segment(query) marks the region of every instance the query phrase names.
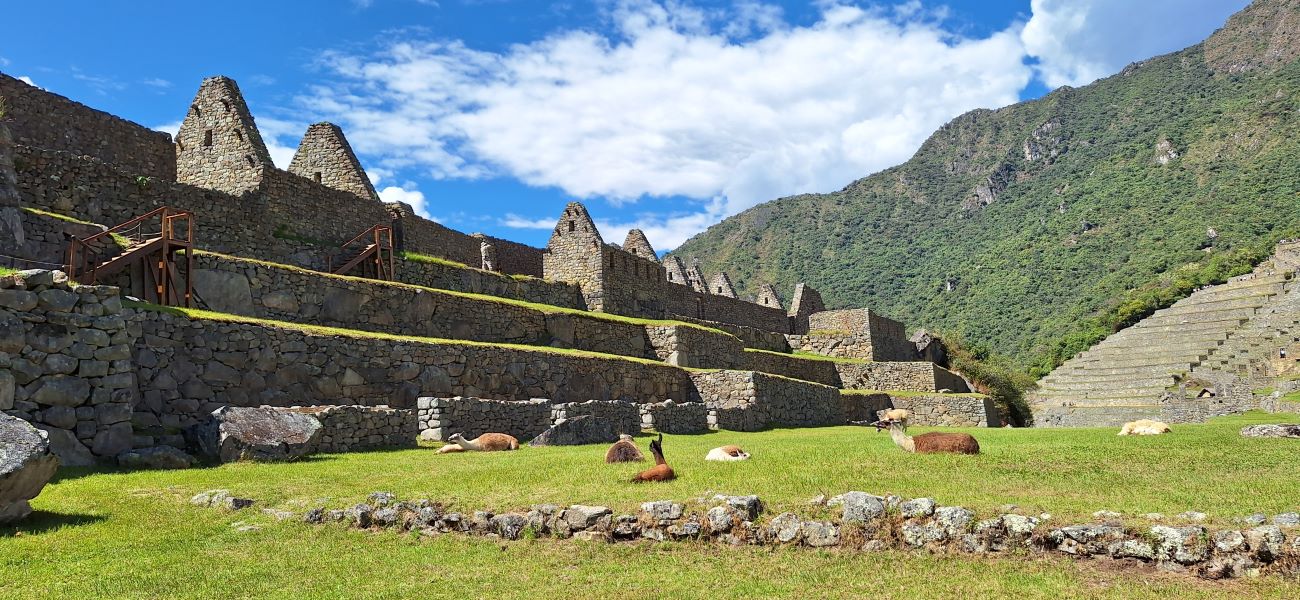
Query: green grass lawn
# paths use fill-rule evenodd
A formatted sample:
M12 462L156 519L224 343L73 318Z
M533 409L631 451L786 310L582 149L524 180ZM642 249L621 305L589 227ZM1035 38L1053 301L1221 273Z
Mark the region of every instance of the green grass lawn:
M1295 421L1298 416L1254 414L1177 427L1170 436L1117 438L1113 429L1034 430L974 429L984 453L973 457L908 455L892 447L887 434L851 427L665 437L665 452L681 478L667 484L625 484L636 466L603 464L603 447L529 448L513 453L435 455L430 449L329 455L289 464L239 464L172 472L121 472L66 469L33 504L38 512L16 529L0 529L0 597L312 596L439 597L491 594L498 597L596 596L679 597L805 596L823 586L827 597L939 597L962 594L1032 597L1296 597L1300 585L1277 578L1217 584L1058 558L986 559L901 552L871 553L640 543L614 546L547 539L504 543L478 538L358 532L336 525L314 526L273 520L255 509L275 506L300 512L317 505L344 507L378 490L448 502L456 509L516 510L537 502L602 504L631 512L641 500L687 500L715 493L757 493L768 503L767 516L785 509L816 515L809 498L851 490L935 497L941 504L960 504L987 514L1006 502L1053 514L1056 525L1104 509L1128 513L1202 511L1221 524L1256 510L1273 513L1300 508L1300 465L1296 440L1253 440L1236 434L1245 423ZM190 507L188 496L215 487L259 500L255 508L237 513ZM725 443L740 443L755 455L748 463L704 463L706 449ZM258 525L258 531L236 531L239 521Z

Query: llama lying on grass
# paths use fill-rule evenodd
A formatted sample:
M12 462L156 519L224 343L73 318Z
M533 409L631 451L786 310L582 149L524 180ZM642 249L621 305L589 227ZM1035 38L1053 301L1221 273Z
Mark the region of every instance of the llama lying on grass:
M625 434L620 434L620 440L611 445L607 451L605 458L606 463L638 462L646 460L644 455L636 445L631 435Z
M675 479L675 473L671 467L667 464L662 451L662 441L663 437L661 433L658 439L650 442L650 449L656 462L655 466L636 475L631 482L666 481Z
M515 437L501 433L486 433L472 440L466 440L460 433L452 435L449 439L449 443L438 450L438 454L471 451L481 451L485 452L519 450L519 442Z
M750 459L750 455L742 450L739 446L731 445L724 446L712 449L707 453L705 461L741 461Z
M908 411L901 409L891 409L884 412L881 419L871 424L877 427L877 431L888 428L895 444L905 451L915 453L944 453L979 454L979 444L974 437L964 433L954 433L932 432L914 436L906 435L907 420L911 416Z
M1166 423L1147 419L1140 419L1123 424L1121 431L1116 435L1122 436L1133 435L1158 435L1171 432L1170 428Z

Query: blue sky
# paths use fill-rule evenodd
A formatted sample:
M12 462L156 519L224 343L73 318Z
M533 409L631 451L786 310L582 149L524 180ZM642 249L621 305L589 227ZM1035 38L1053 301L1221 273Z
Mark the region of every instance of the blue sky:
M659 250L667 250L716 221L760 202L801 192L827 192L908 158L935 127L972 108L993 108L1114 73L1129 62L1197 43L1245 4L1245 0L912 0L895 2L692 0L321 0L313 2L50 1L16 3L5 10L9 27L0 43L0 70L94 107L164 131L176 127L202 77L219 74L237 79L278 164L284 168L307 124L326 119L342 125L384 199L406 201L448 226L541 245L565 201L584 200L610 242L621 242L627 227L642 227Z

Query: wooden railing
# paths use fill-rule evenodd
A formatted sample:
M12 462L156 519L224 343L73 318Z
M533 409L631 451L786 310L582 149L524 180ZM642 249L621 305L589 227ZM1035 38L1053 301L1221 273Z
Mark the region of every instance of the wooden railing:
M187 276L183 295L176 294L176 276L172 264L175 251L193 248L195 219L190 211L164 206L103 231L87 237L72 237L68 249L66 271L72 280L85 284L97 284L101 276L106 277L118 272L133 262L155 255L156 261L144 260L153 280L151 286L156 288L156 301L166 304L178 301L189 307L193 289ZM192 265L192 252L186 251L187 273ZM110 244L117 252L110 255L107 248ZM126 239L126 248L121 247L121 239Z
M388 225L376 224L339 247L339 254L347 257L340 262L344 263L337 269L333 268L334 256L326 257L327 271L337 274L345 274L355 268L361 267L361 276L384 280L393 280L395 271L394 240L392 227ZM356 254L349 257L346 253L350 250L356 250Z

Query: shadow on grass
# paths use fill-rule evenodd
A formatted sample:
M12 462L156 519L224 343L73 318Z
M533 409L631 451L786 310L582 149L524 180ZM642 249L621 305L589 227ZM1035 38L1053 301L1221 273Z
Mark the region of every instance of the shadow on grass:
M13 525L0 527L0 538L30 535L37 535L70 527L75 527L94 524L106 520L105 516L78 514L68 514L37 510L21 522Z
M60 467L49 483L53 484L95 475L129 475L147 472L185 471L214 469L229 464L238 464L203 461L185 469L131 469L110 465L105 465L86 467ZM302 463L311 463L326 462L338 460L338 455L323 454L303 457L288 461L239 461L269 465L286 465Z

